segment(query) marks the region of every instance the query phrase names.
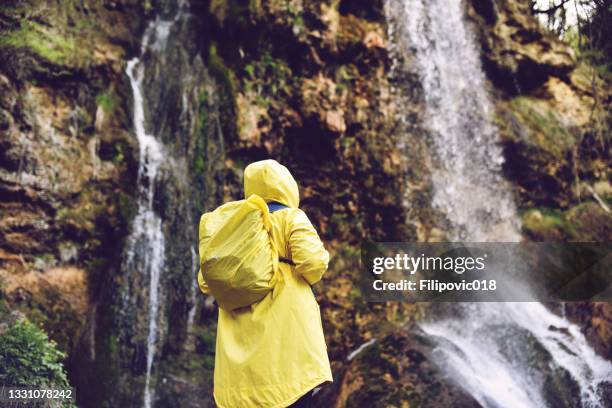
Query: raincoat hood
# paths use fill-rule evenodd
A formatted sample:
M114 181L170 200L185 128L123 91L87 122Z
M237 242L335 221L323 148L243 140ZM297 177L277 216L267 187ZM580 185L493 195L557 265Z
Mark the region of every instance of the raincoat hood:
M297 183L287 168L276 161L270 159L252 163L245 168L244 175L244 183L245 199L254 194L261 197L267 202L278 202L292 208L298 208L299 204L299 192Z

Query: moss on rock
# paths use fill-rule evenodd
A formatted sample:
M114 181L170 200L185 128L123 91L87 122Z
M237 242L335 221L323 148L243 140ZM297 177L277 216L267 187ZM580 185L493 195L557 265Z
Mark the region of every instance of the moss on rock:
M553 156L555 158L563 158L566 153L572 148L576 142L575 138L556 112L555 107L544 100L523 96L512 98L510 104L510 109L514 114L519 123L524 126L524 136L528 145L533 145L538 149Z
M523 231L531 238L537 241L564 241L587 242L606 242L612 234L612 215L595 202L589 201L574 206L564 211L563 210L544 208L527 210L522 217Z
M36 21L21 21L19 29L10 32L0 39L0 47L5 47L26 48L32 51L37 55L57 65L66 65L70 63L74 57L76 46L75 39L70 36L64 36L49 31L51 30Z

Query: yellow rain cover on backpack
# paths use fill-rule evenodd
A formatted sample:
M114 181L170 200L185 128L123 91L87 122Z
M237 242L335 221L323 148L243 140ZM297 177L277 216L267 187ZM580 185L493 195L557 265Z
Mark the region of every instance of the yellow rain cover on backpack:
M202 215L199 227L199 244L200 264L202 275L220 308L229 311L250 305L260 300L273 289L278 279L278 253L270 236L271 220L266 202L258 195L251 195L248 199L226 203L213 211Z

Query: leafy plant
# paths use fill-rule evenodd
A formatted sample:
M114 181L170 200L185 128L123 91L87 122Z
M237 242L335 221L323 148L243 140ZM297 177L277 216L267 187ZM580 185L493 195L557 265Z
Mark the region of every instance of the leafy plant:
M115 108L117 104L116 98L114 94L109 92L110 93L101 93L96 96L96 101L97 105L101 107L104 111L108 113L112 112Z
M301 9L297 7L294 4L290 3L287 6L287 10L290 16L291 20L292 30L295 35L299 35L304 32L305 24L303 18L301 14Z
M292 73L290 67L281 59L275 58L268 50L263 53L258 60L251 61L244 67L243 86L244 91L248 93L253 91L257 96L257 104L267 109L272 102L266 95L274 95L280 92L286 93L290 92Z
M59 389L69 387L69 385L64 367L60 361L66 356L57 349L54 341L50 340L44 331L29 321L25 320L13 323L5 332L0 335L0 382L7 385L34 387L51 387Z

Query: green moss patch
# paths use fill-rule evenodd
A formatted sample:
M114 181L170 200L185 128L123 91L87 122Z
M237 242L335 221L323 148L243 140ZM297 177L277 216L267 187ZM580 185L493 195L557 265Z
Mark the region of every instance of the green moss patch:
M228 68L222 58L218 53L216 44L212 43L209 48L208 59L208 67L212 76L230 91L232 96L235 96L237 88L237 81L234 72Z
M18 29L9 32L3 35L0 39L0 47L27 48L44 59L57 65L65 65L70 62L77 48L74 38L70 36L64 36L39 23L28 20L22 20Z
M566 221L562 212L558 210L544 209L530 209L524 213L522 219L523 231L536 240L562 240L567 234L568 224Z
M531 238L537 241L563 241L586 242L606 242L612 232L612 215L608 213L598 204L592 201L586 201L572 207L565 211L548 208L530 209L523 213L522 220L523 232Z
M551 154L555 157L562 157L567 151L573 147L575 143L575 139L570 131L562 122L558 114L554 111L552 106L545 101L529 97L520 96L512 99L509 105L515 116L527 131L529 138L529 142L541 149Z
M106 112L109 113L113 112L117 105L118 101L116 95L112 92L104 92L106 93L101 93L96 96L96 104L100 107Z

